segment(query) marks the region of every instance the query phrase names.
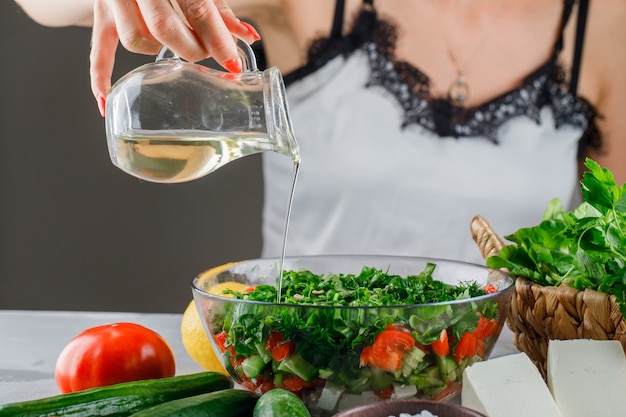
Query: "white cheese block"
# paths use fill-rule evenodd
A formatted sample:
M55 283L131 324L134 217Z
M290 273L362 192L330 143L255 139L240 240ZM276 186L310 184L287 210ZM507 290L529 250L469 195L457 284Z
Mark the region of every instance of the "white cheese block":
M564 417L613 417L626 415L626 359L620 341L606 340L601 341L595 340L577 339L564 341L554 340L550 341L548 347L547 369L548 385L553 396Z
M464 370L462 391L461 396L462 405L480 412L489 417L563 417L556 405L545 382L538 370L525 353L518 353L497 358L482 362L477 362Z

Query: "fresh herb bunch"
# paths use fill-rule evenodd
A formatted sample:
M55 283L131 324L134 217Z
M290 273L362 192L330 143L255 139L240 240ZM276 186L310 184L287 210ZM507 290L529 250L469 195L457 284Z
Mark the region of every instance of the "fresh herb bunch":
M335 274L319 275L307 270L298 270L284 271L281 292L281 303L290 304L303 304L321 306L397 306L443 302L485 295L485 290L477 283L472 281L462 282L454 286L434 279L432 275L437 265L429 262L420 274L405 277L388 273L380 269L364 266L359 274ZM266 302L275 302L277 298L277 288L272 285L258 285L253 291L246 293L229 292L237 298Z
M493 268L508 268L511 275L525 277L541 285L548 286L556 286L564 284L579 290L590 289L614 295L622 313L626 318L626 185L618 186L611 172L587 157L585 164L589 171L585 172L581 181L581 191L584 201L572 212L565 211L560 201L556 198L549 202L542 222L537 226L520 229L514 233L504 237L515 244L505 246L498 255L487 258L487 265Z

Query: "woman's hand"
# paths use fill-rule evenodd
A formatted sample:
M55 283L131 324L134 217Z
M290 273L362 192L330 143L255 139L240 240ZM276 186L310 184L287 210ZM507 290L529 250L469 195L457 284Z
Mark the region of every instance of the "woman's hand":
M94 5L93 35L90 62L91 87L101 113L104 117L106 94L111 85L111 79L118 42L131 52L156 55L163 44L183 59L190 61L197 61L212 57L219 64L231 72L241 72L241 65L233 35L237 35L249 44L261 38L253 27L237 18L224 0L95 0Z

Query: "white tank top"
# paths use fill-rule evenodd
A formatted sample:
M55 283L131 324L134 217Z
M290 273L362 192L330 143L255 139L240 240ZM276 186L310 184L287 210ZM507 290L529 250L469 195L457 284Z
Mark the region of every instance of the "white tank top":
M566 93L545 87L550 74L541 75L507 96L474 110L446 134L437 133L432 108L434 99L415 96L403 80L394 82L378 76L389 64L378 45L367 41L347 55L338 55L288 86L288 98L291 117L302 160L295 190L287 243L287 255L338 254L378 254L424 256L484 263L469 230L470 219L477 214L484 216L501 236L540 222L548 201L557 196L567 208L577 204L579 190L577 156L580 142L592 112L579 101L563 114L562 104L572 100ZM264 153L263 158L264 190L263 235L263 257L281 256L286 212L294 164L282 155ZM539 89L553 91L552 103L542 103L545 98L535 97Z

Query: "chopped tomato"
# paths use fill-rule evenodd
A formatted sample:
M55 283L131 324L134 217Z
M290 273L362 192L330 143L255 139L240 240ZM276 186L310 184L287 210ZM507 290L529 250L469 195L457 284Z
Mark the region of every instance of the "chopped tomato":
M378 350L374 345L365 347L363 350L360 357L360 366L372 366L387 371L394 372L400 370L402 363L402 354L398 349Z
M404 325L400 324L387 324L386 329L387 330L396 330L404 332L409 334L410 336L411 332L411 329L408 327Z
M400 330L391 330L387 329L378 334L375 338L374 345L388 349L398 349L404 352L408 351L415 346L415 340L412 335L404 331Z
M432 343L431 346L434 352L439 356L447 356L449 353L449 344L447 330L443 329L440 335L440 338Z
M461 338L457 344L454 356L455 360L460 363L464 357L473 357L477 352L477 339L475 335L467 331Z
M485 341L481 339L477 339L477 349L476 354L482 357L484 357L484 356L486 349Z
M382 390L374 391L374 392L379 398L384 399L390 399L394 391L393 386L394 385L389 385L388 387Z
M481 315L478 321L478 324L476 328L473 333L476 338L480 340L484 339L492 335L496 331L498 324L495 319L488 319Z
M266 343L266 350L271 352L277 345L284 342L284 338L282 334L283 333L271 331L269 335L268 339Z
M278 332L271 332L266 343L266 350L270 351L274 360L283 360L290 356L295 350L295 343L292 341L285 341L282 333Z
M293 376L295 377L286 378L282 380L282 385L288 390L292 392L296 392L300 391L305 388L308 388L314 385L297 376Z
M273 384L272 380L266 380L262 375L256 378L252 379L249 378L244 375L241 376L241 380L240 385L253 392L264 393L270 390L275 388L274 384Z
M289 357L295 350L295 343L292 341L288 341L278 345L273 349L271 353L274 360L280 361L285 359Z
M255 290L255 286L250 286L243 288L241 291L241 293L249 293L254 291Z
M394 372L400 369L402 362L402 358L403 354L415 346L415 340L412 335L402 330L392 329L388 328L377 335L374 340L373 344L364 348L361 353L360 358L360 366L372 366L384 370Z
M273 381L264 381L263 383L259 385L259 388L258 388L261 394L265 393L277 387L271 382Z
M225 353L227 349L225 345L228 335L226 331L222 331L214 336L214 339L221 353Z
M498 292L497 288L492 284L490 283L491 284L487 284L484 288L483 286L484 291L488 294L492 294Z

